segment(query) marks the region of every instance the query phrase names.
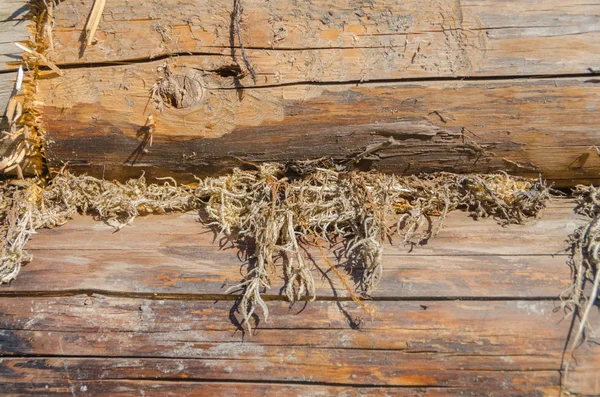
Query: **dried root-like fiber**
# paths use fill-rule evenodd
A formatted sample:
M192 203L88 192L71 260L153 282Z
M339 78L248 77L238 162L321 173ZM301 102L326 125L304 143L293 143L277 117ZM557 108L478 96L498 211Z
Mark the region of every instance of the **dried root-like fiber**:
M37 228L61 226L77 212L89 214L119 229L140 215L173 211L200 210L205 223L226 235L252 241L254 249L249 259L245 279L233 288L242 291L239 308L247 328L257 307L268 317L267 307L261 296L271 285L274 275L281 274L285 281L283 292L290 301L315 298L315 285L311 269L311 259L305 251L306 246L317 246L332 273L340 276L338 269L325 257L322 242L339 248L340 258L345 260L346 270L354 276L358 292L365 295L376 287L383 274L382 256L385 242L398 234L404 242L415 245L424 243L439 231L447 214L456 209L470 211L474 217L496 217L501 224L518 223L540 211L549 197L549 189L540 181L511 177L503 173L490 175L459 175L447 173L402 177L371 172L340 171L314 166L300 177L286 173L286 167L276 164L263 164L253 171L235 169L230 175L200 179L195 187L177 185L173 179L167 179L161 184L147 184L143 177L123 183L103 181L89 176L75 176L68 173L57 176L43 189L32 181L20 185L6 184L2 187L2 200L0 204L1 233L6 237L0 245L3 260L0 269L0 282L9 282L15 277L22 263L30 259L23 247ZM355 291L350 289L346 281L342 280L352 297L359 302Z
M572 287L562 294L563 308L568 312L573 312L579 320L578 326L565 353L561 384L561 395L564 390L575 349L585 340L586 332L590 330L590 325L588 319L592 309L598 298L600 283L600 187L577 185L573 191L576 198L576 204L575 212L588 218L586 224L575 230L573 234L568 237L571 247L571 263L574 281ZM592 284L589 296L586 297L585 290L588 283Z

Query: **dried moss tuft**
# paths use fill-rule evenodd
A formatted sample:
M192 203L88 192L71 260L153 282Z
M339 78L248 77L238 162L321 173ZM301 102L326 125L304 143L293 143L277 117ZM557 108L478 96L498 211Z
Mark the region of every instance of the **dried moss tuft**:
M23 263L31 258L23 248L36 229L63 225L77 212L88 214L119 229L141 215L174 211L199 211L204 222L223 234L237 238L253 241L254 251L249 259L245 279L233 288L241 291L240 312L247 326L256 308L261 308L267 318L268 310L261 296L271 285L274 275L281 274L285 280L284 293L290 301L315 298L315 286L309 259L304 249L308 246L318 247L326 264L340 278L355 300L375 289L382 276L384 242L398 236L407 244L416 245L424 244L439 231L447 214L455 209L469 211L474 218L495 217L501 224L520 223L526 218L537 215L551 194L543 182L510 176L503 173L488 175L459 175L447 173L401 177L371 172L339 171L314 166L300 176L287 173L284 166L277 164L263 164L253 171L236 169L230 175L200 179L195 187L177 185L170 177L161 184L147 184L144 177L123 183L105 181L87 176L77 176L67 173L57 176L43 189L33 181L2 185L0 202L1 248L0 282L6 283L14 279ZM351 288L339 271L324 255L323 244L342 246L340 254L345 260L347 270L355 276L356 288Z

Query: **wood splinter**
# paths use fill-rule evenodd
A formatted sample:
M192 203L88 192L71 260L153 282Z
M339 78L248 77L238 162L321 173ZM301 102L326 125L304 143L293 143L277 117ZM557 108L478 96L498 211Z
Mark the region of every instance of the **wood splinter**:
M105 5L106 0L95 0L91 10L87 21L84 29L84 33L85 41L83 44L84 49L93 43L95 34L99 24Z
M19 48L24 51L32 55L38 59L38 60L60 76L63 76L63 72L58 68L58 66L51 61L49 60L42 54L19 43L15 42L14 44Z
M386 141L378 143L373 144L369 146L361 153L355 156L352 160L353 163L357 163L363 160L381 160L375 153L381 150L388 148L397 144L397 143L393 137L389 137Z

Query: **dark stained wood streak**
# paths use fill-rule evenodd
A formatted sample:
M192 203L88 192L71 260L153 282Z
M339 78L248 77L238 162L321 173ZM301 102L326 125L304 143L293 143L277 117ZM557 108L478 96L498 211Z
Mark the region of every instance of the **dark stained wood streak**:
M584 166L576 168L570 166L581 154L593 149L600 127L592 113L600 104L600 87L584 78L531 80L395 83L323 86L306 85L248 89L240 103L235 90L209 90L207 102L192 110L166 109L161 113L147 108L150 85L157 75L153 71L161 62L92 70L67 70L65 77L39 81L45 127L53 143L48 148L50 167L57 170L68 160L74 170L108 178L122 179L140 175L143 170L151 177L174 175L181 182L193 181L192 175L223 173L242 164L239 160L254 162L299 160L324 157L346 160L354 157L370 145L393 139L395 143L358 164L361 169L375 168L386 172L409 173L440 171L469 172L489 172L505 170L515 174L535 177L539 174L561 186L568 186L581 181L596 180L600 170L600 158L594 152ZM133 165L123 163L139 145L138 131L143 127L150 112L156 121L153 147ZM128 75L128 90L118 90L118 83ZM435 114L430 114L432 109L444 115L445 123ZM183 66L190 59L176 61ZM81 100L70 100L80 95Z

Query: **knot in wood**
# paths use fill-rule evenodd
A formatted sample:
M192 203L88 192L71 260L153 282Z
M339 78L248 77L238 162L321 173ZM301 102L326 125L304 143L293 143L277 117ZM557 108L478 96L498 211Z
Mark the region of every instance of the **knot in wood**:
M206 91L203 79L200 73L194 70L190 70L183 74L177 74L173 73L166 67L164 77L157 82L152 89L152 98L156 105L157 109L162 111L165 106L177 109L182 109L191 108L203 102L206 96Z

